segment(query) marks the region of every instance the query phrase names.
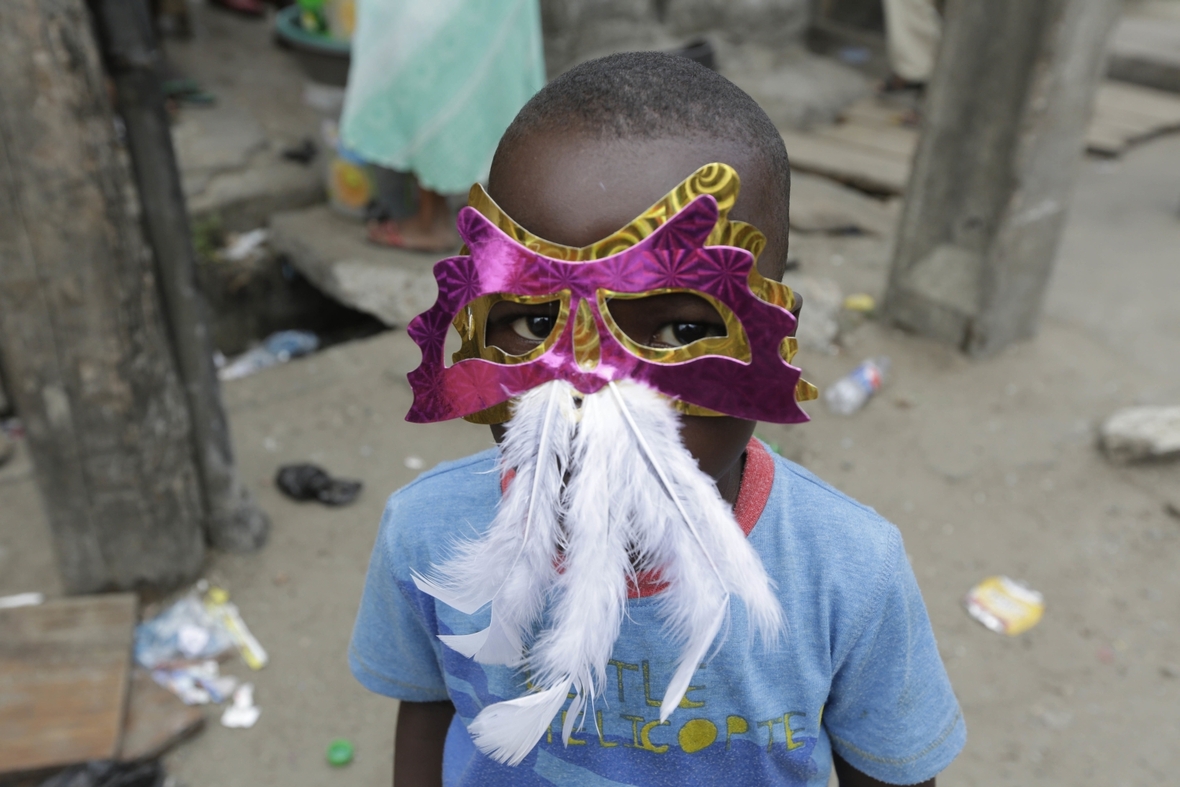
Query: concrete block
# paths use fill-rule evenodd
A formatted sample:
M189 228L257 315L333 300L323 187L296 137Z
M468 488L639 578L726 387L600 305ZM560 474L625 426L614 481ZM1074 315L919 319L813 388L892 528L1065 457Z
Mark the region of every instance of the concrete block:
M277 213L271 219L270 244L276 252L285 255L291 264L320 290L349 307L373 315L390 327L403 327L415 316L431 306L437 295L437 286L432 272L433 264L445 255L434 255L380 247L366 242L363 225L342 217L325 205L300 210Z
M1117 462L1124 463L1139 461L1165 459L1180 457L1180 406L1166 407L1127 407L1116 412L1101 427L1101 444L1108 457Z
M1111 78L1164 90L1180 93L1180 3L1161 1L1136 5L1118 23L1110 40L1107 73Z

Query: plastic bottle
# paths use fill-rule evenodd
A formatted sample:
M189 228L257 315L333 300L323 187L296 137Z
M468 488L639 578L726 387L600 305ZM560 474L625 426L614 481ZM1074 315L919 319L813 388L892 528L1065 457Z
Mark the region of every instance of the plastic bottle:
M887 357L882 356L865 360L849 374L827 389L825 393L825 400L830 410L841 415L850 415L861 409L865 404L880 388L888 371L890 362Z

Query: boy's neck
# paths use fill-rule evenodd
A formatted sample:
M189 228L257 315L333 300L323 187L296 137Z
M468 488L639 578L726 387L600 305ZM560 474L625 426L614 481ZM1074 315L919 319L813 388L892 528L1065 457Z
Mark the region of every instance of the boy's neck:
M743 474L748 453L744 451L730 469L715 482L721 497L732 506L736 505L740 493Z

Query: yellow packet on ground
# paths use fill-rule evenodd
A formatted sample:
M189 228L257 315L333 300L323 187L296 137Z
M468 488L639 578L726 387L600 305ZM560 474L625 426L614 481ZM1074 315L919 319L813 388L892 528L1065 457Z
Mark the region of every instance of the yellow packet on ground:
M1043 595L1005 576L988 577L972 588L963 600L969 614L982 624L993 631L1011 636L1015 636L1030 629L1040 621L1044 610Z
M229 601L229 593L220 587L211 587L205 597L205 606L208 613L213 617L227 630L238 649L243 659L251 669L260 670L268 663L268 654L245 624L236 605Z

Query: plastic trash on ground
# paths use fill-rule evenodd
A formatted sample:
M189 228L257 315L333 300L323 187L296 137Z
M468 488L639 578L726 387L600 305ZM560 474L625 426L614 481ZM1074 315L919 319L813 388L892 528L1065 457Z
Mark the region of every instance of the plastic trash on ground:
M242 618L237 606L229 601L229 593L222 588L212 587L206 596L205 605L206 610L228 634L245 662L252 670L261 670L268 662L268 654L251 632Z
M329 745L326 752L326 758L329 764L335 767L341 767L351 763L354 756L354 747L350 740L340 738L332 741Z
M288 362L290 360L314 352L319 346L319 338L313 333L308 331L288 330L271 334L262 344L227 362L218 369L218 378L224 381L242 378L266 368Z
M226 260L232 262L240 262L247 259L264 245L270 235L267 228L258 228L253 230L236 235L226 248L221 251L221 256Z
M45 599L44 593L34 592L27 592L0 597L0 609L11 609L20 607L41 605Z
M887 357L883 356L866 360L846 376L827 389L824 395L825 400L830 410L841 415L850 415L861 409L875 393L879 391L885 379L890 363Z
M186 595L155 617L138 625L134 637L134 653L137 664L152 670L190 661L202 661L215 658L233 647L234 642L229 632L210 615L196 590Z
M250 728L256 723L260 715L260 709L254 704L253 693L254 688L252 683L245 683L234 689L232 703L226 708L221 717L221 725L230 728Z
M238 684L236 677L220 675L219 663L211 659L200 663L171 668L163 668L152 670L151 675L154 681L170 691L188 705L198 705L223 702L231 696Z
M1040 621L1044 610L1043 595L1005 576L994 576L984 580L972 588L964 599L964 605L970 615L990 630L1010 636L1015 636L1032 628Z
M864 293L856 293L846 296L843 302L843 307L845 310L863 313L869 313L875 310L876 306L876 302L872 295Z

